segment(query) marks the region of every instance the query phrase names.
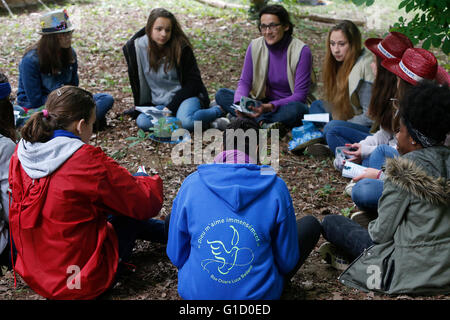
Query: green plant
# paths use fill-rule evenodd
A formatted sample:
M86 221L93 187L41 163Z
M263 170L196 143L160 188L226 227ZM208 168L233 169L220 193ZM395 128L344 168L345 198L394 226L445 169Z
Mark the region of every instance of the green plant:
M419 41L423 41L422 48L429 49L431 45L437 48L441 48L445 54L450 54L450 9L448 0L402 0L398 7L400 9L404 8L406 13L418 11L411 21L401 16L391 30L402 32L410 38L414 45L418 45ZM365 5L369 6L373 4L375 0L351 0L357 5Z
M351 206L353 207L349 207L341 209L341 214L346 217L349 217L351 213L355 208L355 205Z
M331 195L330 194L336 189L329 184L327 184L325 185L319 189L314 192L320 197L323 198L327 198Z
M250 19L255 20L257 20L259 11L270 1L267 0L251 0L251 5L248 11Z

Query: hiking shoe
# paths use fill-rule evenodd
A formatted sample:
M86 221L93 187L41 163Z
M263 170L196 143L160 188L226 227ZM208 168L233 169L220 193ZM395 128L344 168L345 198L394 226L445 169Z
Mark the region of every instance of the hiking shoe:
M342 271L346 270L349 264L349 261L343 252L336 247L336 246L329 242L325 242L320 246L318 251L322 259L324 260L334 268L338 270Z
M225 117L220 117L222 118L218 118L211 123L211 128L214 128L223 131L225 131L227 127L230 123L230 121L229 119Z
M323 157L332 155L330 148L329 149L328 145L320 143L315 143L313 144L312 144L306 148L306 152L311 155L316 156L323 156Z
M355 186L356 182L355 183L352 179L346 186L343 193L351 197L352 195L352 188Z
M368 229L368 225L372 220L376 219L376 216L367 212L363 211L360 211L350 214L350 219L356 222L360 225L366 229Z

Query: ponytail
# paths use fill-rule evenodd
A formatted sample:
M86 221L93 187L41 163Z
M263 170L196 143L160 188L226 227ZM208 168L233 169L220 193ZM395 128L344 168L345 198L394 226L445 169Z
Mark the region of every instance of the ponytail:
M89 120L95 107L95 103L91 93L83 89L73 86L65 86L51 92L48 97L46 104L46 109L40 112L33 114L23 127L21 131L22 138L29 142L47 142L52 138L54 130L62 129L70 131L70 126L74 122L82 119Z

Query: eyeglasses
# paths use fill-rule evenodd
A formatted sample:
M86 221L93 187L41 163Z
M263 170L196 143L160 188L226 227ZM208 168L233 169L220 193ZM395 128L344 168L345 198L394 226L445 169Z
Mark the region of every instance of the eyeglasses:
M263 24L259 25L259 30L262 32L268 31L266 30L272 31L276 30L281 24L282 23L274 24L276 23L272 23L268 25Z

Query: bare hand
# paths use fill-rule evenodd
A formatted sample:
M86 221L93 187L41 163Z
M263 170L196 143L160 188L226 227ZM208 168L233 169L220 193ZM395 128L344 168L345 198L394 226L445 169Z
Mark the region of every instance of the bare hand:
M353 182L357 182L362 179L367 178L373 179L377 179L380 170L372 168L366 168L362 174L353 178Z
M262 104L258 106L249 106L248 109L254 112L250 113L244 113L240 112L237 110L235 111L237 115L243 117L256 118L260 116L261 114L265 113L272 112L274 108L274 105L272 104Z
M360 164L362 162L361 149L361 144L357 143L353 143L355 144L345 144L346 147L349 147L357 150L353 151L343 150L344 154L353 156L353 157L346 160L349 161Z

